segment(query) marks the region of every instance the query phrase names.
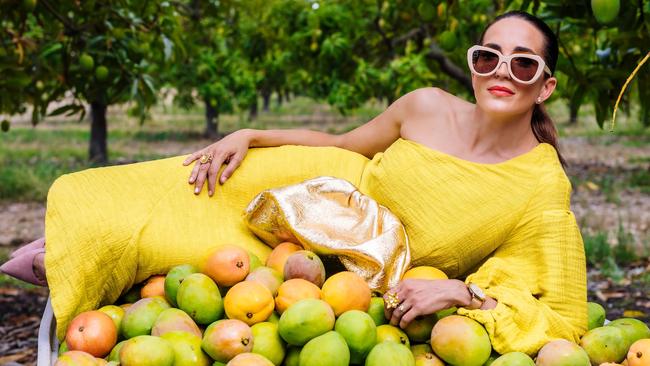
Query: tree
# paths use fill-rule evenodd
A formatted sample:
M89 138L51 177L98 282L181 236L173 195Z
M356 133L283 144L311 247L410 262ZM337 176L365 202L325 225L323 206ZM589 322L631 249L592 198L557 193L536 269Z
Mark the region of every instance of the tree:
M9 83L0 84L0 93L3 99L0 105L0 111L11 114L25 111L25 103L32 103L32 123L37 125L44 117L63 114L84 117L86 112L85 103L90 104L91 116L91 134L89 146L89 161L101 164L107 162L108 156L106 143L107 133L106 109L110 105L134 100L136 113L143 119L147 108L155 102L157 92L154 74L160 73L173 58L178 40L178 14L168 2L113 0L100 2L91 0L81 2L40 0L34 8L15 8L15 1L3 2L1 10L3 15L2 32L13 36L8 39L3 36L4 57L0 57L2 73L16 72ZM65 102L64 106L48 113L48 105L56 100ZM21 93L15 89L25 88Z

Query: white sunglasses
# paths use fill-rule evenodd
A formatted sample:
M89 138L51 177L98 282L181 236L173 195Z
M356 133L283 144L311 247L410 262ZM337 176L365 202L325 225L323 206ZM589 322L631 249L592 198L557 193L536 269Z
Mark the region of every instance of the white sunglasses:
M506 63L510 77L521 84L531 84L537 81L543 72L552 75L551 71L545 63L542 57L533 54L517 53L505 56L497 50L483 46L475 45L468 49L467 54L468 65L472 73L479 76L492 76L498 69L502 63Z

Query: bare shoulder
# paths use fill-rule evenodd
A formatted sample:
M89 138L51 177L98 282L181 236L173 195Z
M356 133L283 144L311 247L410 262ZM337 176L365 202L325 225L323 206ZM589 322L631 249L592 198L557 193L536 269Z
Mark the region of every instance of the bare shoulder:
M407 135L415 129L419 129L423 127L431 127L436 124L444 124L456 119L458 115L466 113L473 108L473 104L446 91L440 88L434 87L426 87L417 89L409 93L402 98L404 114L402 127L402 131Z

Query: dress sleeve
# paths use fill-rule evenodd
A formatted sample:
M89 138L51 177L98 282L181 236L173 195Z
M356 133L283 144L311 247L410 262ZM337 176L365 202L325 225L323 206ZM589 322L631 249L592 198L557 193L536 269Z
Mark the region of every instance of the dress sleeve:
M529 214L513 231L508 240L499 247L490 258L483 263L476 272L467 277L466 282L472 282L484 289L485 293L496 300L498 304L494 309L484 310L459 309L458 313L469 317L484 325L490 337L494 350L502 354L517 350L533 356L545 344L554 339L563 338L577 343L587 329L586 265L582 238L573 213L564 209L552 209Z

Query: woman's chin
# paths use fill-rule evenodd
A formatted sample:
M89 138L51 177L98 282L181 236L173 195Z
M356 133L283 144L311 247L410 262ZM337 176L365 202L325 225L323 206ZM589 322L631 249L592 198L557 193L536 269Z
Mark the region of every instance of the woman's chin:
M487 114L494 115L503 115L520 114L522 109L520 105L513 100L509 100L505 98L499 99L485 100L480 104L480 108Z

